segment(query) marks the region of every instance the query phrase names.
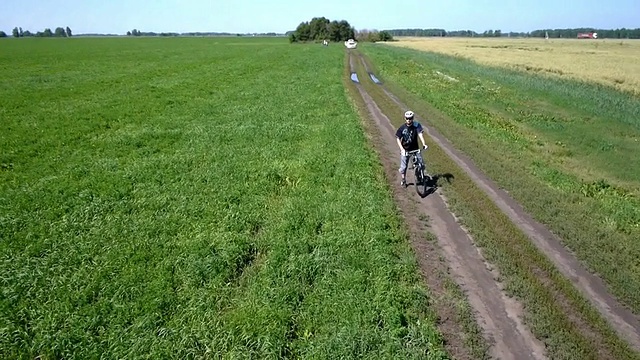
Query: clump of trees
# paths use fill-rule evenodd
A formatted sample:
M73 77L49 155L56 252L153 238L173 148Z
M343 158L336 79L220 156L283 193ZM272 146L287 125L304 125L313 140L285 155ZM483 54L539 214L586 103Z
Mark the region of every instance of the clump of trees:
M303 22L299 24L295 31L288 33L290 42L322 41L326 39L335 42L344 41L350 39L355 39L355 28L350 25L346 20L336 21L337 20L331 21L324 17L315 17L309 22Z
M39 31L34 34L27 30L23 31L22 27L15 27L12 32L13 37L17 38L24 37L71 37L72 33L71 29L67 26L66 28L58 27L53 31L49 28L45 28L43 32Z
M368 30L360 30L356 32L356 39L359 41L367 41L371 42L388 41L394 41L393 37L388 31Z
M130 31L127 31L126 35L129 36L180 36L180 34L179 33L171 32L163 32L159 33L153 32L143 32L137 29L134 29Z

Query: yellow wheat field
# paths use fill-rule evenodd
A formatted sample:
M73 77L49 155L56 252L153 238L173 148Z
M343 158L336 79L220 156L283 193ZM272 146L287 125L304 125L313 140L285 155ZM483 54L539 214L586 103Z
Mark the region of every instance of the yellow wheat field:
M393 46L405 47L466 57L483 64L496 65L557 76L564 76L602 83L640 95L640 40L618 39L551 39L547 40L538 38L442 38L420 37L398 37L396 42L386 43Z

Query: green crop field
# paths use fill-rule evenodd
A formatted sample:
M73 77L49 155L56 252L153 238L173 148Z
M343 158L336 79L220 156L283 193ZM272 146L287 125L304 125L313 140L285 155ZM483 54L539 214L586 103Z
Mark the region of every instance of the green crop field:
M446 358L430 305L430 295L420 280L402 223L395 212L381 168L363 133L359 118L343 86L344 50L339 46L289 45L285 39L190 38L8 39L0 41L0 340L0 358L239 358ZM549 174L542 162L537 169Z

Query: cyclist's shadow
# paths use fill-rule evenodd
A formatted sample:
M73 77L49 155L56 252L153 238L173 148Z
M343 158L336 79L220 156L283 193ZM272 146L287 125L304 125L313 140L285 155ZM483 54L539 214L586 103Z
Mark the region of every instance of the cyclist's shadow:
M426 185L428 187L424 193L417 192L422 197L420 198L425 198L430 195L434 193L438 188L438 184L439 180L444 179L449 185L454 178L453 174L447 173L443 174L436 174L431 176Z

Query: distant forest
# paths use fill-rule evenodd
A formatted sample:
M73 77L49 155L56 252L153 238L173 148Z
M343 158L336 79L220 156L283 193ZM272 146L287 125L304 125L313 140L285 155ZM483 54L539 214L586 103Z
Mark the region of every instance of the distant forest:
M285 34L279 34L274 32L260 33L240 33L218 32L187 32L183 33L171 32L147 32L141 31L137 29L130 30L132 31L127 31L126 35L129 36L285 36Z
M134 29L126 33L127 36L160 36L164 37L183 36L281 36L283 37L287 35L273 32L261 33L240 33L218 32L187 32L183 33L171 32L144 32L138 29ZM53 31L49 28L47 28L42 31L32 32L28 30L23 31L23 27L15 27L12 32L12 36L17 38L28 37L72 37L72 30L68 27L65 28L59 27ZM73 34L77 37L88 36L121 36L120 34L90 33L84 33L82 34ZM8 37L9 35L2 31L0 31L0 37Z
M447 31L443 29L402 29L384 30L394 36L413 36L436 37L537 37L544 38L547 33L549 38L577 38L579 33L588 33L593 32L597 33L597 38L626 39L640 39L640 28L632 29L627 29L623 28L614 30L608 29L582 28L573 28L571 29L546 29L536 30L529 32L503 32L500 30L489 30L479 33L469 30Z

